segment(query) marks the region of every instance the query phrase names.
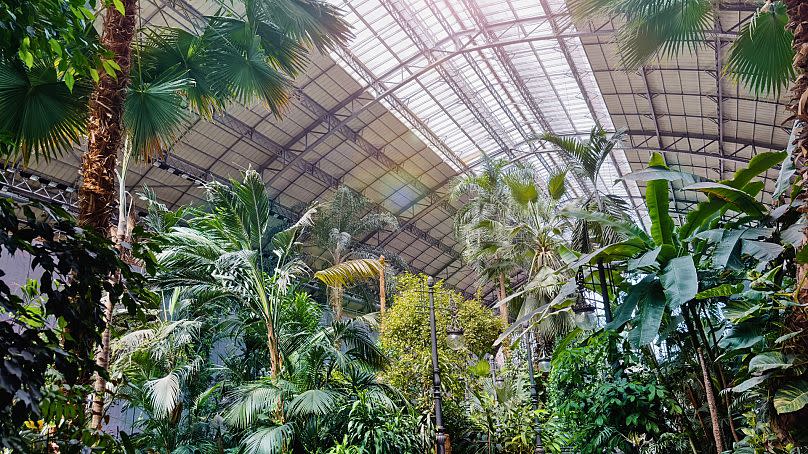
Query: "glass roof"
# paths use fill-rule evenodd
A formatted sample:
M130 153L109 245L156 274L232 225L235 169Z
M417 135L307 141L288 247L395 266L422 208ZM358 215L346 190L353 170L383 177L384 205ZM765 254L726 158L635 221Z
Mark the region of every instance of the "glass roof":
M458 172L477 169L481 163L483 153L508 160L533 163L544 178L565 164L564 157L548 146L530 139L546 131L561 135L586 137L597 121L609 131L614 127L564 0L330 0L345 12L347 21L354 26L355 37L346 49L333 53L334 59L437 152ZM637 189L614 182L630 169L623 151L618 149L605 164L601 176L603 186L620 197ZM572 196L580 195L581 180L572 183Z

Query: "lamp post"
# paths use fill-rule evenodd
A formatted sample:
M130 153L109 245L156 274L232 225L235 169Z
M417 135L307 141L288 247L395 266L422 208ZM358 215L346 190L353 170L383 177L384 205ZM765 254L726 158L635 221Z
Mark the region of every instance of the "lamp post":
M443 424L442 415L442 401L440 372L438 360L434 294L434 278L430 276L427 280L429 299L429 313L432 363L433 369L433 394L435 410L435 414L436 436L435 437L437 454L445 454L445 444L447 437ZM449 310L452 321L447 329L447 343L450 348L457 350L462 348L464 343L464 333L462 327L459 326L456 320L456 307L452 299Z
M534 454L544 454L545 452L541 439L541 424L538 415L538 395L533 364L533 356L532 352L533 348L533 334L531 329L528 333L527 358L530 383L530 391L532 407L534 412L535 446ZM539 360L543 363L550 364L546 357Z

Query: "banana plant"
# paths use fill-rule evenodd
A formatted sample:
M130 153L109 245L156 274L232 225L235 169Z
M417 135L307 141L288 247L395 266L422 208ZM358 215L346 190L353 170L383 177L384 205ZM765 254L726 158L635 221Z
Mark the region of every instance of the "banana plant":
M738 170L731 179L719 181L701 181L692 174L671 170L660 153L653 153L647 169L627 175L627 179L644 182L646 187L645 198L651 224L648 234L638 229L629 229L624 222L604 216L595 221L618 227L626 235L626 239L604 247L580 257L569 266L575 268L599 259L606 263L618 261L630 283L607 328L620 329L630 322L629 341L637 347L651 343L659 334L663 319L676 324L680 319L670 315L698 297L731 290L724 287L706 289L700 281L699 267L722 268L731 263L740 263L742 255L750 255L765 262L778 254L777 245L757 240L769 232L758 222L770 218L768 211L755 197L763 188L763 182L754 178L783 160L787 154L773 152L756 155L746 168ZM670 213L669 204L670 200L669 185L671 181L691 182L683 190L702 192L707 198L687 213L685 222L677 228ZM738 220L716 228L722 217L732 213Z

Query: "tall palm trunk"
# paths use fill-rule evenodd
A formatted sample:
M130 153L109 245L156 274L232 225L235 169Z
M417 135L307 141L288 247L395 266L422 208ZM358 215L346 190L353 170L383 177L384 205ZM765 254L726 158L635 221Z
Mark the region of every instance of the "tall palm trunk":
M111 4L106 10L101 41L102 45L114 55L114 61L120 68L115 77L103 72L90 100L87 150L82 157L82 184L79 191L79 220L82 225L94 228L100 232L105 232L109 227L116 201L115 178L115 170L117 155L122 143L124 102L130 79L129 75L131 66L131 46L135 31L138 0L122 0L125 14L121 15Z
M498 281L499 289L498 288L499 300L501 301L507 297L506 293L505 278L504 273L500 273L498 277ZM507 303L500 306L500 315L504 322L506 327L509 325L509 316Z
M797 170L802 176L804 181L808 181L808 126L808 100L805 94L808 90L808 4L801 0L786 0L789 22L787 26L794 35L793 46L795 53L793 65L796 71L797 79L792 89L792 95L787 108L790 112L796 116L794 127L800 129L793 134L795 138L795 145L792 158ZM804 283L798 293L799 302L803 304L808 303L808 288L804 285L805 277L808 273L808 264L801 264L798 269L797 282ZM803 193L802 212L808 212L808 197ZM802 323L808 322L803 310Z
M95 228L98 232L106 232L109 228L117 197L115 171L117 157L123 136L123 111L131 64L131 46L135 31L138 0L123 0L125 14L121 14L111 5L106 9L101 40L102 45L112 53L115 63L121 68L114 78L103 72L90 100L87 150L82 157L82 183L79 193L79 221L83 226ZM94 386L95 394L93 399L91 427L101 429L104 399L106 383L102 376L97 375ZM109 331L106 325L112 322L112 302L107 295L105 299L105 327L102 337L102 345L95 363L102 369L107 369L109 356Z

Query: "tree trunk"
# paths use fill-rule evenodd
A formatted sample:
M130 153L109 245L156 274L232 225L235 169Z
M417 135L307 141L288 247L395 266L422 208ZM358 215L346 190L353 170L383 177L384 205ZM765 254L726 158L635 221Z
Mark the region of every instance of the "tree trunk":
M786 0L787 9L790 21L787 26L794 34L793 47L796 52L793 65L796 71L797 79L791 90L792 96L786 108L796 117L793 127L799 129L793 134L795 144L792 157L795 167L803 179L803 187L808 179L808 126L808 99L803 99L804 95L808 90L808 4L801 0ZM808 288L805 284L805 277L808 273L808 264L798 265L797 282L802 284L797 293L799 303L804 304L808 303ZM802 212L808 212L808 195L803 191L800 195ZM808 318L803 316L801 321L805 322ZM796 308L797 315L802 311Z
M379 290L380 312L380 316L383 316L386 308L386 296L385 271L385 258L382 254L379 259L381 267L381 272L379 276Z
M91 97L89 105L88 144L82 159L82 184L79 191L79 221L83 226L95 228L98 232L105 232L109 226L116 200L115 179L115 170L117 155L122 143L124 102L130 79L131 55L131 46L136 27L137 0L122 0L125 14L121 15L111 3L106 9L101 40L102 45L114 55L114 61L120 68L115 78L101 70L100 80Z
M500 302L501 301L506 298L505 276L501 272L498 277L499 285L498 293ZM508 308L507 304L500 305L500 315L504 322L506 327L509 325L509 319Z
M274 328L271 322L266 321L265 324L267 331L267 345L269 353L271 378L276 378L280 370L281 357L278 348L278 344Z
M330 296L332 308L334 313L335 320L341 320L343 316L343 300L342 302L343 291L342 287L329 287Z
M121 15L111 3L106 9L101 40L102 45L112 53L114 61L120 68L115 77L101 71L100 79L90 99L87 149L82 158L82 184L79 191L79 223L83 226L93 228L102 233L110 227L112 212L116 206L115 173L116 160L123 136L123 111L131 64L131 46L136 27L137 0L123 0L125 14ZM95 394L92 406L91 428L101 429L106 382L98 375L94 384ZM107 368L109 354L109 332L106 327L112 320L112 303L107 296L105 300L105 330L102 335L102 344L96 363L102 370Z
M724 450L718 413L718 409L713 391L713 387L705 361L703 353L701 348L697 348L697 355L702 371L708 407L710 412L713 436L715 440L717 453L721 454Z
M132 149L127 139L119 177L118 202L118 220L117 227L112 234L114 238L119 253L122 259L124 254L123 242L130 238L134 225L134 217L131 212L127 216L126 203L126 191L125 180ZM102 341L96 359L96 364L100 369L108 371L110 356L110 340L114 306L108 294L105 293L103 299L105 314L104 318L105 326L102 335ZM103 376L96 372L94 383L94 393L92 405L92 414L91 427L101 431L104 405L106 394L106 382ZM114 286L120 281L120 275L116 273L109 279Z

